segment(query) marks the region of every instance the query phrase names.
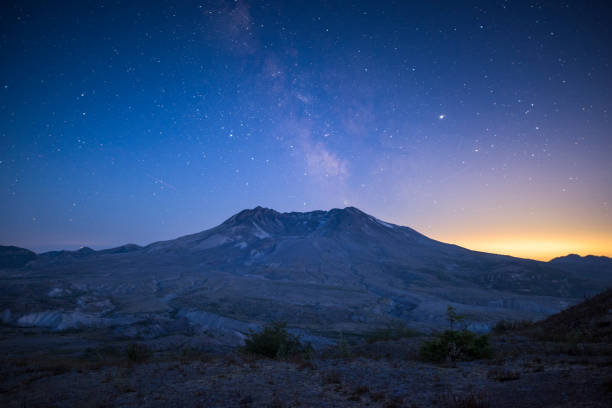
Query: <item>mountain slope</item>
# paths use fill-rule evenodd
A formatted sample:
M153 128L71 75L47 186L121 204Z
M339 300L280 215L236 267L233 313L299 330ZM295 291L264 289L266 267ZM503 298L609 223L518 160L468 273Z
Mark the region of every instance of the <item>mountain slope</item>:
M24 266L30 261L34 260L36 257L35 253L26 249L13 246L0 246L0 269L5 268L16 268Z
M612 283L612 277L604 274L594 279L591 275L577 273L567 266L478 252L433 240L409 228L386 223L353 207L304 213L282 213L258 207L234 215L215 228L167 241L156 242L144 247L129 245L102 251L88 249L42 254L22 268L0 272L0 307L6 323L43 326L56 329L70 327L112 327L124 334L153 336L180 330L212 330L235 336L253 326L267 321L282 320L309 332L360 331L399 320L424 328L442 326L447 304L453 305L469 317L474 328L485 327L498 319L541 318L558 311L588 295L601 291L601 285Z
M548 318L536 324L543 329L544 335L553 338L566 338L570 336L579 337L581 341L602 342L608 342L612 341L612 288L601 293Z

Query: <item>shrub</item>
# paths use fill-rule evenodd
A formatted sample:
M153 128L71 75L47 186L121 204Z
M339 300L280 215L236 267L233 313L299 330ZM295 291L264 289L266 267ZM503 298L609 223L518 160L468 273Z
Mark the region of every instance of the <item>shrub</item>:
M464 324L465 316L457 313L455 308L449 305L447 305L446 319L449 323L451 331L452 329L453 331L455 323L456 324Z
M453 306L447 306L446 317L451 329L445 331L434 339L423 343L419 351L422 358L428 361L436 362L464 360L462 361L468 361L480 358L486 358L492 356L492 351L490 347L487 335L478 335L466 329L464 323L465 316L458 314ZM456 324L460 324L465 327L459 331L453 329Z
M149 358L152 354L150 348L144 344L136 343L130 343L127 347L126 351L128 359L133 362L139 363L143 362Z
M503 334L512 331L520 331L533 326L533 322L528 320L522 320L514 321L506 320L498 321L492 329L493 333L498 334Z
M365 336L367 343L371 344L380 341L387 341L398 340L404 338L413 337L418 336L419 333L414 330L409 328L402 324L395 326L388 326L383 329L379 329L369 333Z
M459 361L461 360L468 361L480 358L486 358L491 356L492 352L489 343L487 335L478 335L468 330L454 331L456 330L446 330L436 338L430 341L426 341L421 345L420 352L421 357L428 361L436 362L451 361Z
M304 354L309 355L312 350L310 343L304 345L301 343L299 337L288 333L285 323L277 322L267 326L260 332L255 332L251 331L245 340L245 344L243 348L244 352L260 355L271 358L285 357L300 354Z

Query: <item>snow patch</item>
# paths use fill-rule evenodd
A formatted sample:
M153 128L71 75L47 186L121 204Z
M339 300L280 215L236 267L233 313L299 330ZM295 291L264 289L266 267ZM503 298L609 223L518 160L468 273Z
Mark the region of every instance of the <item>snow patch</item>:
M243 242L238 243L234 246L237 247L241 248L239 249L243 249L247 248L248 244L247 243L243 241Z
M47 311L29 314L21 317L17 320L17 325L27 327L44 327L60 331L73 328L88 327L108 327L114 324L119 323L115 319L101 318L77 312Z
M67 295L68 295L72 292L70 290L66 290L62 288L53 288L48 292L48 296L51 297L57 297Z
M109 299L99 298L93 296L85 295L77 298L77 311L87 314L93 314L100 315L108 313L114 310L116 308Z
M395 228L395 226L386 222L383 221L376 218L372 217L372 220L388 228L393 229Z
M253 226L255 227L255 231L253 233L257 238L262 239L269 238L272 236L271 235L261 228L257 223L253 222Z
M256 259L261 257L265 254L263 252L256 250L251 250L250 253L251 258Z
M232 241L230 238L222 235L215 234L206 239L197 245L196 249L200 250L204 250L216 247Z
M269 279L262 275L256 274L245 274L244 277L259 279L264 280L269 280Z
M249 329L258 329L259 325L252 323L247 323L237 320L201 310L179 310L177 316L186 318L191 324L197 327L202 331L209 330L233 331L248 332Z

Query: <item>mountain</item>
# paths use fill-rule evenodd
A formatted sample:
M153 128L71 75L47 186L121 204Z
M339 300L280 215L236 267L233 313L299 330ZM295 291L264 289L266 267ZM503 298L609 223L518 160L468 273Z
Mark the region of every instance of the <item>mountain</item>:
M234 215L218 226L202 232L144 246L129 245L102 251L87 249L42 254L21 268L0 270L0 309L4 323L45 327L56 330L79 327L106 328L125 336L158 336L178 332L212 332L228 341L236 341L249 329L270 321L283 320L296 330L314 339L340 332L360 332L401 321L424 330L444 326L446 306L451 305L467 316L472 328L484 330L499 319L541 318L557 312L612 283L612 275L593 271L586 273L565 264L536 261L473 251L431 239L410 228L384 222L353 207L324 211L281 213L266 208L258 207Z
M612 258L607 257L603 256L598 256L588 255L583 257L579 255L575 254L569 254L569 255L552 259L549 263L562 264L575 264L605 266L609 267L612 266Z
M602 281L602 283L609 281L609 277L612 276L612 258L601 256L596 256L590 255L582 257L575 254L571 254L566 256L553 259L548 263L567 272L576 274L579 276Z
M33 260L37 257L35 253L26 249L13 246L0 246L0 269L5 268L16 268L25 266L28 262Z

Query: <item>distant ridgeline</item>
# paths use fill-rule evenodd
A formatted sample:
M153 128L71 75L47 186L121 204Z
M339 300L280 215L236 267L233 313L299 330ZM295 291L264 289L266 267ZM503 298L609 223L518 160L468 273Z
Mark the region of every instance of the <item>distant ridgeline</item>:
M35 253L26 249L13 246L0 246L0 268L17 268L25 266L28 262L33 260L37 257Z

